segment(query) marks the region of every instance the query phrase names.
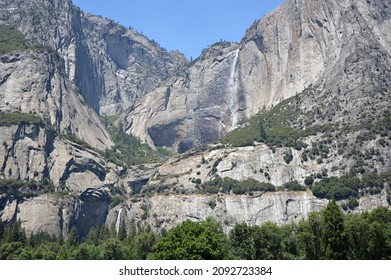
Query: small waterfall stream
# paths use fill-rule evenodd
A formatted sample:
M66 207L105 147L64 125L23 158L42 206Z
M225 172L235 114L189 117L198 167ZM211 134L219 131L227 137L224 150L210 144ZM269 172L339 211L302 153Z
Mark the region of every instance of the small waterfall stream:
M231 67L229 80L228 84L229 96L229 107L231 114L231 128L235 128L237 126L238 122L239 101L238 90L238 80L237 63L239 54L239 50L238 48L235 52Z
M117 219L116 220L115 229L118 235L121 220L121 216L122 208L118 211Z

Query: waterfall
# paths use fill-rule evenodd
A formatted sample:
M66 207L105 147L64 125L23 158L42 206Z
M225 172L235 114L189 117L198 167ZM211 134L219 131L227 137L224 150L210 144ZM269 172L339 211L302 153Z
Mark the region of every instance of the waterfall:
M239 101L238 90L238 82L237 63L239 54L239 50L238 48L235 52L233 60L231 67L229 80L228 85L229 93L230 97L229 102L229 107L231 114L231 128L235 128L237 126L238 122Z
M222 116L220 113L219 128L218 134L218 138L219 140L222 136Z
M118 233L119 231L121 216L122 209L121 208L118 212L117 218L116 222L115 227L116 232Z

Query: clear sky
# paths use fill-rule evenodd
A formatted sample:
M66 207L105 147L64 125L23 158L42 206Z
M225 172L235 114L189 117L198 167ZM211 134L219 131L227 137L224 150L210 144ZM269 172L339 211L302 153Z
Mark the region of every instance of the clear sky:
M83 10L98 15L112 19L127 27L132 27L139 32L154 40L168 50L178 50L185 54L187 58L197 58L203 49L221 40L239 42L253 22L259 19L286 1L284 0L72 0L75 5L79 6Z

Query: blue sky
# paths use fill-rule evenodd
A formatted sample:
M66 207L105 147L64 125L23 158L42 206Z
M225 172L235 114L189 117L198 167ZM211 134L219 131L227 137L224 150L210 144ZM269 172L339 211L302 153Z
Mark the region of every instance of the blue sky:
M185 54L187 58L197 58L203 49L210 45L221 40L239 42L253 22L282 4L286 0L162 0L73 0L73 3L85 11L112 19L127 27L131 27L157 42L168 50L178 50Z

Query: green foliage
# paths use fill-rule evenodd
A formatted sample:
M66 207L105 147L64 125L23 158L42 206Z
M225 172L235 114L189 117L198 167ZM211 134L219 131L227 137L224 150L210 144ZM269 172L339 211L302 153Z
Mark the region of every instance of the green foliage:
M160 162L168 158L171 154L166 150L159 148L156 151L151 149L147 144L142 144L139 139L131 135L129 135L123 132L123 129L121 123L118 127L114 124L118 117L112 116L114 117L103 116L101 118L111 136L113 141L114 141L115 145L112 149L107 149L103 154L106 159L116 164L123 166L129 166L150 163Z
M4 224L0 216L0 240L3 240L5 229Z
M215 208L217 204L215 200L211 200L208 202L208 206L213 209L215 209Z
M324 244L323 240L324 232L324 220L322 212L314 212L309 215L307 220L299 223L297 235L299 244L299 246L301 249L302 258L310 260L318 260L323 259L324 253Z
M124 259L124 251L122 247L120 246L122 245L120 241L115 239L109 239L102 243L99 249L100 249L99 259L108 260L120 260Z
M88 143L81 139L76 136L77 135L71 134L63 134L60 136L64 139L66 139L80 146L85 149L93 149L91 150L95 149L88 144Z
M21 221L19 220L10 225L3 234L3 239L4 243L21 242L22 244L26 244L27 242L26 234L24 230L21 225Z
M0 55L2 55L13 52L18 51L22 51L30 49L34 51L41 52L47 51L52 53L55 51L52 49L47 47L34 45L30 43L26 40L25 35L16 28L12 26L8 25L0 25Z
M77 231L77 229L74 225L71 230L68 236L67 243L68 246L75 246L79 244L79 237Z
M117 238L121 241L125 240L127 236L126 225L124 220L123 220L119 227L117 235Z
M15 51L22 51L31 48L31 47L27 42L24 35L18 30L14 27L6 25L0 25L0 55L2 55Z
M300 96L295 96L281 102L276 106L268 110L263 110L255 116L249 119L247 124L229 133L221 139L221 143L229 144L235 147L249 146L253 145L255 141L259 142L263 142L270 147L291 147L300 150L307 147L307 144L300 140L301 138L316 134L320 132L324 133L334 131L334 127L330 124L320 125L314 125L308 126L304 129L298 127L299 119L305 117L305 114L299 110ZM300 95L305 95L308 91L312 91L312 88L309 88ZM291 160L291 158L288 154L286 160L288 164Z
M290 151L285 152L283 157L284 161L288 164L293 160L293 155L291 151L289 150Z
M353 197L349 197L347 204L347 206L348 208L353 210L354 209L359 206L359 202L358 202L357 198Z
M311 176L309 176L305 178L304 182L306 186L311 186L313 184L314 180L315 179Z
M341 210L333 199L327 206L323 213L325 226L324 229L325 255L325 259L346 259L346 254L347 250L346 243L346 234L344 230L344 219L343 214Z
M289 239L290 231L290 227L280 227L275 224L270 222L267 222L260 226L249 226L245 224L239 224L234 227L229 234L229 238L232 248L235 248L235 256L240 259L253 260L266 260L289 259L293 258L292 253L296 253L297 249L288 244L292 242Z
M25 198L34 197L44 193L53 192L55 190L53 185L46 181L42 183L34 181L26 181L11 179L0 179L0 194L5 194L11 197L11 195L15 198Z
M0 239L0 259L4 260L7 259L13 260L22 259L27 260L31 259L48 260L97 260L146 259L146 256L152 251L152 246L156 243L157 235L149 231L147 232L141 231L135 235L131 236L123 235L118 234L118 237L110 237L111 233L105 225L100 229L93 228L84 240L81 240L75 227L72 228L65 243L63 241L62 236L52 236L44 232L34 233L27 237L21 225L20 221L3 226L4 231Z
M112 197L110 203L110 208L113 208L118 205L124 202L125 199L124 196L120 195L115 195L117 196Z
M384 207L379 207L371 212L360 215L356 214L354 215L348 215L345 219L345 230L347 237L349 250L348 253L348 258L353 259L367 259L374 260L391 259L391 211Z
M152 251L154 245L156 244L158 237L156 234L151 231L146 231L140 233L135 236L132 242L132 258L137 259L146 260L148 256Z
M300 184L296 181L292 181L292 182L285 183L283 186L286 190L291 191L305 191L307 188L304 186Z
M250 178L243 181L239 181L228 177L222 178L216 175L216 178L210 181L206 182L201 186L200 191L202 193L216 194L219 193L225 193L244 194L248 194L252 192L259 191L276 191L275 186L269 183L260 182L254 179Z
M193 222L188 220L180 224L169 231L166 236L159 240L154 247L151 259L172 260L217 260L225 259L228 254L226 240L222 232L219 224L214 219L208 219L201 222Z
M319 181L314 184L311 188L314 195L319 198L323 198L339 200L347 199L352 198L358 198L363 194L367 192L373 194L380 192L383 188L385 183L391 184L391 171L380 173L381 174L373 173L365 173L360 179L351 174L340 177L323 178ZM354 206L354 201L351 201L351 206Z
M236 226L229 232L229 240L233 248L237 248L235 254L238 258L246 260L257 260L256 250L257 252L257 246L255 242L254 233L254 228L244 223L234 225Z
M253 145L255 141L264 142L267 138L267 134L264 128L261 118L258 116L249 119L248 124L229 133L221 139L221 143L230 144L235 147L240 147L249 146Z
M21 124L32 124L44 126L44 122L39 116L31 114L24 113L16 111L17 112L0 112L0 126L18 125Z

